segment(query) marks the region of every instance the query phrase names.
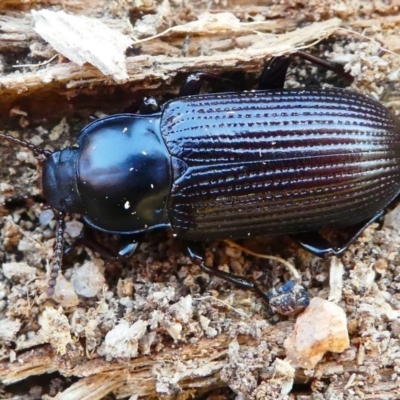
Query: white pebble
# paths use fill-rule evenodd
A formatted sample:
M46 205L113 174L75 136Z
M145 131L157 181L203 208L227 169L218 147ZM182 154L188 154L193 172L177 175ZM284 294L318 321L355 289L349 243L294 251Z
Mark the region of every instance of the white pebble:
M93 297L97 295L103 288L105 284L105 279L103 274L100 270L98 266L91 262L85 262L82 266L76 269L73 273L71 280L73 286L77 294L86 297Z

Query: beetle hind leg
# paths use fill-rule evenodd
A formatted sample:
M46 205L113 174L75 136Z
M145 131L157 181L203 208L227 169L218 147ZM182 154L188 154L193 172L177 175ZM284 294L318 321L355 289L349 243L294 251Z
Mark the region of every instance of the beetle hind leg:
M349 73L345 71L343 65L333 62L328 61L321 58L302 51L297 51L292 54L292 56L301 58L307 61L324 69L332 71L346 80L349 85L354 81L354 77Z
M352 232L347 240L339 246L336 247L326 239L321 236L318 232L310 232L294 234L290 235L303 249L319 257L324 257L333 255L338 256L342 255L349 247L353 243L354 243L367 227L384 215L384 211L382 210L368 220L354 226Z

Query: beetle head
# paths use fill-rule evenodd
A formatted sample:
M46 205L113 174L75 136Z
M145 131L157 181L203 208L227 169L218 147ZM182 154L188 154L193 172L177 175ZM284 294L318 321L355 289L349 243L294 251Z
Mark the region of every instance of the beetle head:
M77 176L78 148L69 147L53 153L45 160L43 167L42 180L42 187L44 196L48 204L53 208L62 212L81 212L81 201L77 186Z
M42 179L42 184L44 195L51 206L58 210L56 239L54 260L49 280L47 293L50 298L55 293L56 278L61 267L63 252L64 238L63 240L65 211L78 211L80 202L79 195L74 189L76 186L76 175L74 175L78 149L73 148L69 148L59 151L53 153L48 150L38 147L33 144L5 133L0 132L0 138L14 144L28 149L39 155L45 156L46 160L44 164Z

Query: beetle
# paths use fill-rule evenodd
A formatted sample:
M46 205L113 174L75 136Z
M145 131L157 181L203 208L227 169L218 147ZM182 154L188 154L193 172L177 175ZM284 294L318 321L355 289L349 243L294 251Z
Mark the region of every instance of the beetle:
M266 298L256 284L241 277L207 267L198 243L207 240L234 238L271 234L290 234L307 250L319 256L341 254L361 233L367 226L381 216L385 208L400 193L400 126L396 118L380 103L356 92L335 88L315 88L283 89L285 77L291 57L275 57L266 64L256 91L200 94L201 81L216 78L209 74L193 74L187 81L178 98L167 102L160 107L151 99L144 103L139 114L118 114L99 119L86 126L79 135L76 145L52 153L2 133L0 137L46 155L42 177L43 192L47 203L59 213L55 258L48 293L53 294L63 251L63 219L65 213L79 213L87 225L97 230L121 235L129 239L129 244L122 247L120 254L133 254L140 244L143 234L153 229L171 229L181 241L185 241L190 258L207 272L246 288L252 288ZM346 243L337 249L317 233L321 228L340 228L354 225L354 232ZM299 56L340 73L340 67L297 51Z

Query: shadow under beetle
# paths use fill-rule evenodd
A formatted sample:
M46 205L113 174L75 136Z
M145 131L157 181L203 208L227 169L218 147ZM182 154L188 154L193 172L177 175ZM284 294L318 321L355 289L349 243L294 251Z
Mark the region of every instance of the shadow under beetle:
M96 120L83 129L75 146L52 153L5 134L0 134L1 138L26 147L46 156L42 177L43 193L48 204L58 211L58 222L55 259L48 291L52 296L63 253L63 222L65 213L79 213L88 226L101 231L123 235L129 241L121 249L120 255L134 254L146 231L168 227L181 240L186 242L189 255L204 271L245 288L253 288L268 301L266 294L252 281L206 266L199 241L271 234L290 234L307 250L319 256L341 254L361 233L367 226L381 216L385 207L400 193L400 124L383 105L361 94L337 88L320 88L282 89L291 57L272 58L266 65L256 91L209 94L200 94L201 81L216 78L212 75L199 73L190 76L177 99L169 101L160 107L151 98L144 102L139 114L119 114ZM346 243L337 249L317 233L321 228L336 228L354 225L354 232ZM298 56L343 74L342 68L298 51Z

